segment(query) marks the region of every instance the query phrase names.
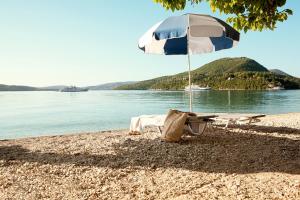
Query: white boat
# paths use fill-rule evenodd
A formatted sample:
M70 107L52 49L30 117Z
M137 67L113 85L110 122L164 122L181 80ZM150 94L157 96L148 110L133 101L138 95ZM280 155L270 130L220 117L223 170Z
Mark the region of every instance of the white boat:
M285 88L280 86L276 86L272 88L269 89L272 90L284 90Z
M88 91L88 88L81 88L74 86L69 86L71 87L66 87L61 89L61 90L58 91L62 92L84 92Z
M197 85L192 84L191 86L191 90L194 91L195 91L210 90L212 88L208 86L204 87L201 87ZM186 86L184 90L187 91L189 91L190 90L189 86Z

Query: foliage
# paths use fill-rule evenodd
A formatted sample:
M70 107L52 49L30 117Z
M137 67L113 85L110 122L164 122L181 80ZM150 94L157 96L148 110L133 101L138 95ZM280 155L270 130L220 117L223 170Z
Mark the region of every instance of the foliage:
M268 69L264 67L260 64L255 61L255 60L244 57L241 57L237 58L224 58L216 60L207 64L206 64L200 68L196 69L195 72L203 74L216 74L231 73L243 71L255 71L268 72Z
M273 30L276 26L276 22L282 22L287 20L288 16L293 14L292 9L283 9L282 7L286 4L286 0L152 0L155 2L160 4L167 9L176 10L182 10L185 8L187 1L193 4L197 4L205 1L209 3L212 11L216 13L217 9L220 13L229 14L231 16L227 18L227 22L232 23L235 28L239 30L243 30L246 32L251 29L252 30L257 31L257 30L261 31L264 29L268 29Z
M267 70L267 69L252 59L242 57L240 58L225 58L214 61L192 71L192 83L202 86L206 86L208 85L214 89L223 89L264 90L276 86L281 86L287 89L300 89L300 79L287 75L277 74ZM148 89L159 90L181 90L188 85L188 73L184 72L173 76L166 76L122 86L115 89L134 90L144 90Z

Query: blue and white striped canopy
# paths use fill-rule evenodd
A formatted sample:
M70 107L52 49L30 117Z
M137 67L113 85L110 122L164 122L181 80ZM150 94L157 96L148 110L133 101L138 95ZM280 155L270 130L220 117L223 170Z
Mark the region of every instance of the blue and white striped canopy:
M139 48L146 53L170 55L175 55L198 54L207 53L224 49L228 49L234 47L238 43L240 35L239 32L223 21L208 15L190 14L186 14L181 16L176 16L170 17L163 21L158 23L148 30L139 40Z

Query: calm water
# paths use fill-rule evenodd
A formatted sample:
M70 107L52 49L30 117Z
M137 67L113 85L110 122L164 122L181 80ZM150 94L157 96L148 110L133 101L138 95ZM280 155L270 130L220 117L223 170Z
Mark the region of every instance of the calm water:
M129 126L131 117L143 114L157 114L166 113L168 109L173 108L187 111L189 102L188 93L184 92L139 91L88 91L90 92L74 93L46 92L0 92L0 139L16 138L23 137L89 131L126 128ZM248 113L252 112L270 114L275 113L296 112L300 112L300 90L295 91L205 91L194 93L194 111L201 112L244 112Z

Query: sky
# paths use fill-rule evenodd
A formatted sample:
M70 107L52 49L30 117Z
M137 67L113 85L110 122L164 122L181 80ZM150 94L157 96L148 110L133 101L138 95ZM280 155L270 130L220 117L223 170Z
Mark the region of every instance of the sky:
M170 16L191 13L209 14L225 20L227 16L211 12L207 3L193 6L189 5L182 11L171 12L166 10L151 0L135 0L129 1L111 0L107 1L95 0L0 0L0 84L8 84L38 86L59 85L70 85L85 86L120 81L135 81L149 79L160 76L175 74L187 70L187 56L169 56L145 54L137 48L137 40L154 24ZM292 9L294 13L286 22L280 23L275 31L252 32L242 33L239 45L232 49L215 52L209 54L195 55L191 57L192 70L204 64L223 57L248 57L253 59L268 68L277 68L300 78L300 49L300 43L299 39L300 31L300 2L289 0L285 6Z

